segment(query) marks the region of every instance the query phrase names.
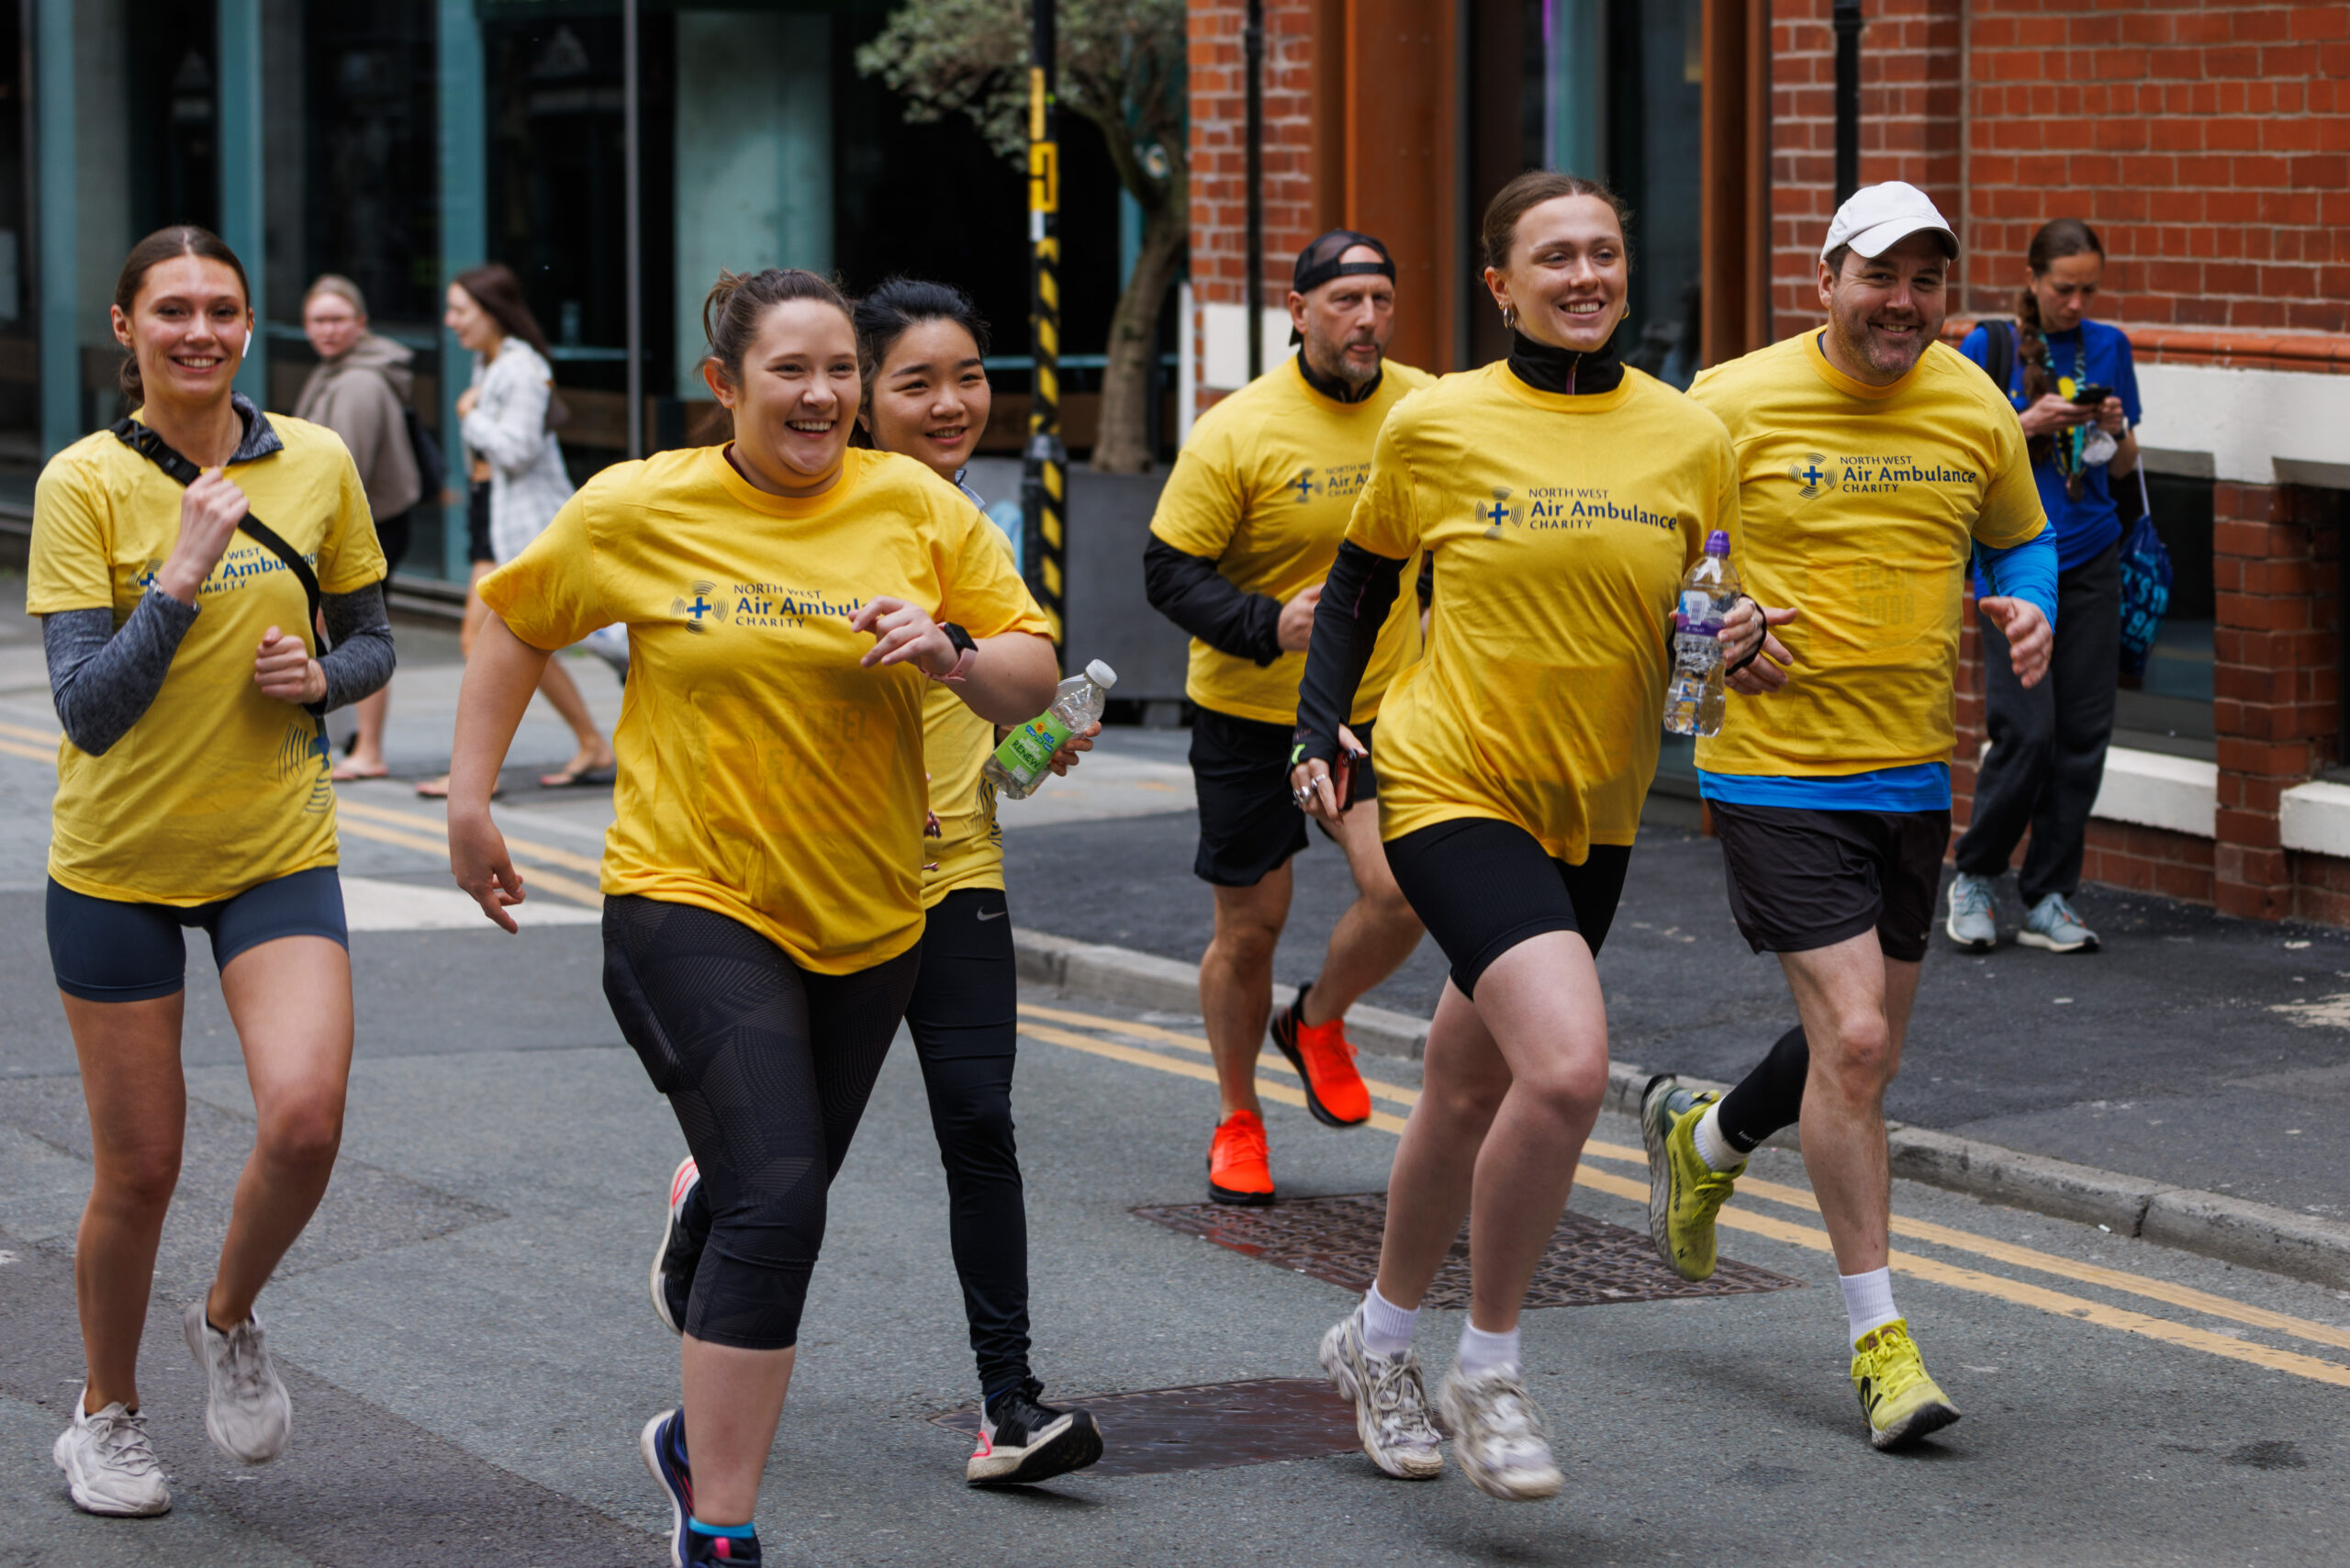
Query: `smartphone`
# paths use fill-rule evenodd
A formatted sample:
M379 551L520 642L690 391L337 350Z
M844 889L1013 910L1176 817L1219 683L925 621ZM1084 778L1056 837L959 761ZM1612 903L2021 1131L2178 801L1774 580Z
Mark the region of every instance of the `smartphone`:
M1331 782L1338 813L1343 816L1351 808L1357 766L1369 756L1367 751L1352 750L1342 745L1332 767Z
M2095 408L2099 407L2108 398L2114 395L2112 388L2104 386L2091 385L2078 389L2069 400L2076 405Z

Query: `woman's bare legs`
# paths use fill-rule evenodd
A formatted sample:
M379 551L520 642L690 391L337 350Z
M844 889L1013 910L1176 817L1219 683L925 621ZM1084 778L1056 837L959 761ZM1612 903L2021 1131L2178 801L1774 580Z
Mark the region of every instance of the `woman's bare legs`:
M186 1104L179 1055L185 995L127 1002L96 1002L60 993L79 1060L93 1139L93 1186L78 1229L74 1259L76 1294L87 1368L87 1409L95 1410L116 1402L139 1409L136 1367L163 1219L179 1174Z
M1590 950L1578 934L1552 931L1521 943L1493 962L1480 978L1474 1003L1447 982L1428 1036L1422 1093L1409 1118L1393 1168L1378 1287L1382 1296L1402 1307L1416 1307L1440 1267L1465 1215L1472 1216L1472 1324L1495 1334L1516 1327L1526 1290L1563 1211L1582 1148L1603 1102L1607 1079L1605 1008Z
M265 942L237 956L221 974L223 991L242 1047L256 1109L256 1143L240 1180L215 1282L206 1300L207 1314L215 1328L231 1328L250 1316L254 1299L311 1216L326 1191L339 1148L354 1036L351 977L348 951L329 938L303 935Z
M683 1342L681 1372L688 1451L692 1462L694 1516L706 1524L733 1526L752 1523L762 1475L777 1432L796 1358L796 1349L754 1350L710 1343L687 1335Z

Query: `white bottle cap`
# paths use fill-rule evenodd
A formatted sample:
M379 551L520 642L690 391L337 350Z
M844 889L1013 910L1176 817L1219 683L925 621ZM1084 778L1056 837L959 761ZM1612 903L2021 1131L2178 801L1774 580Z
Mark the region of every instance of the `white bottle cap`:
M1114 670L1102 660L1093 660L1087 665L1085 673L1095 684L1105 690L1114 687L1117 678Z

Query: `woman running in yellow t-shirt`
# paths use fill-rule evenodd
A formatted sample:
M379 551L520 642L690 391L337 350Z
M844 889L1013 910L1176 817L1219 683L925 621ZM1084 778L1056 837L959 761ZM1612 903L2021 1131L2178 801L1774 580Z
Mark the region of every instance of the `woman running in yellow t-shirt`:
M924 868L923 965L905 1015L923 1076L950 1195L950 1237L983 1394L979 1440L965 1469L972 1484L1029 1484L1091 1464L1102 1454L1100 1429L1089 1411L1047 1406L1030 1367L1026 1222L1010 1099L1017 1034L1017 973L1004 888L995 791L980 772L1001 733L940 685L927 692L923 714L930 816L939 826ZM894 277L859 299L855 311L867 385L858 420L878 449L912 456L979 504L960 477L988 424L992 397L983 363L987 329L967 295L946 285ZM1055 759L1062 772L1091 741L1080 736Z
M1481 1489L1504 1499L1548 1496L1563 1484L1521 1372L1517 1322L1528 1284L1559 1220L1607 1083L1606 1016L1594 959L1613 917L1656 758L1676 586L1711 532L1734 526L1738 484L1729 437L1718 419L1618 359L1612 338L1625 313L1629 266L1620 206L1602 185L1570 174L1531 172L1504 186L1484 217L1485 283L1514 330L1510 358L1422 389L1391 414L1317 610L1300 699L1292 788L1305 810L1327 822L1339 808L1328 779L1343 719L1408 559L1426 547L1437 569L1429 651L1390 689L1380 725L1381 831L1398 884L1452 965L1427 1043L1425 1084L1393 1161L1380 1272L1361 1306L1324 1338L1322 1366L1356 1404L1365 1451L1390 1475L1433 1476L1442 1462L1410 1340L1415 1313L1466 1216L1471 1217L1472 1308L1441 1402L1463 1472Z
M911 458L847 448L861 389L850 307L828 283L804 271L773 271L722 278L704 306L707 382L733 419L733 441L610 467L582 488L535 542L479 586L490 610L465 671L452 770L450 834L455 879L504 927L524 892L488 809L498 769L549 654L607 624L626 625L632 663L615 742L621 766L604 862L606 991L622 1031L677 1115L696 1161L711 1226L683 1306L683 1406L649 1420L640 1440L647 1464L671 1497L677 1563L757 1562L752 1515L792 1370L799 1321L824 1227L825 1201L913 986L923 927L924 677L946 683L983 719L1017 723L1048 704L1057 673L1046 627L983 516Z
M263 413L230 388L253 331L242 264L216 235L185 225L149 235L125 260L111 311L132 419L69 445L45 466L37 490L27 607L39 617L62 740L53 814L46 920L55 974L76 1049L94 1139L93 1187L75 1242L75 1271L88 1383L53 1450L77 1506L97 1514L157 1515L171 1506L165 1478L148 1440L135 1372L161 1230L177 1179L187 1102L180 1058L187 926L207 930L256 1104L256 1131L209 1292L185 1307L183 1330L207 1383L207 1430L217 1447L248 1464L275 1458L288 1439L292 1408L252 1310L255 1298L324 1195L339 1145L353 1036L353 1007L324 712L382 688L395 663L380 586L386 570L359 476L341 440L322 426ZM313 609L321 612L333 651L311 656Z

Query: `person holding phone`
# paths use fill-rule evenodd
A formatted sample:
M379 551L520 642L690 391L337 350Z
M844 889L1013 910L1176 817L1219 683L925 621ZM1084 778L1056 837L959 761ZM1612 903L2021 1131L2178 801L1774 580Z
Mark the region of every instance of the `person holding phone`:
M1996 890L2027 829L2031 838L2018 879L2026 913L2017 943L2055 953L2096 951L2100 939L2070 904L2081 879L2087 821L2098 790L2115 715L2120 655L2121 506L2113 487L2138 469L2140 454L2133 429L2142 413L2130 341L2123 331L2087 316L2101 285L2106 258L2095 230L2069 217L2045 224L2031 240L2016 322L1980 322L1964 337L1960 351L1986 369L2018 409L2042 506L2055 531L2058 568L2054 649L2047 679L2031 688L2019 681L2006 636L1987 613L1981 622L1989 751L1978 770L1969 825L1957 845L1945 929L1952 941L1973 951L1988 951L1997 944ZM2142 477L2127 497L2133 516L2143 496ZM1990 594L1978 571L1975 591Z
M1412 1343L1417 1307L1468 1219L1472 1304L1440 1401L1464 1474L1483 1492L1508 1500L1547 1497L1564 1484L1520 1361L1518 1320L1530 1279L1558 1224L1607 1084L1606 1017L1595 960L1612 922L1656 763L1676 591L1709 533L1736 527L1737 463L1720 419L1619 359L1615 336L1628 308L1629 262L1622 205L1603 185L1567 174L1534 171L1505 185L1484 215L1485 285L1514 332L1510 357L1416 393L1389 415L1317 607L1299 698L1291 785L1317 821L1344 821L1337 779L1346 719L1398 599L1405 566L1425 549L1436 561L1430 645L1391 686L1382 713L1377 827L1396 881L1451 965L1426 1044L1424 1082L1394 1157L1376 1284L1322 1340L1319 1364L1355 1406L1364 1451L1389 1476L1427 1479L1443 1464ZM1733 663L1760 645L1762 622L1750 616L1724 647Z
M294 1413L254 1303L323 1197L339 1151L353 1042L353 1001L324 712L383 687L395 663L381 588L386 569L359 471L335 431L295 418L267 416L231 387L255 329L244 268L229 247L205 229L175 225L142 239L121 267L111 316L131 419L64 447L42 470L35 499L26 602L39 618L62 740L59 745L45 916L56 982L78 1059L93 1141L92 1185L73 1254L87 1378L52 1453L76 1506L93 1514L140 1516L166 1512L171 1492L148 1435L137 1370L161 1233L179 1174L187 1099L182 1067L186 927L206 930L255 1103L254 1147L240 1178L212 1283L182 1309L182 1330L207 1385L206 1430L216 1447L245 1465L273 1461L288 1443ZM332 651L312 651L313 592Z

